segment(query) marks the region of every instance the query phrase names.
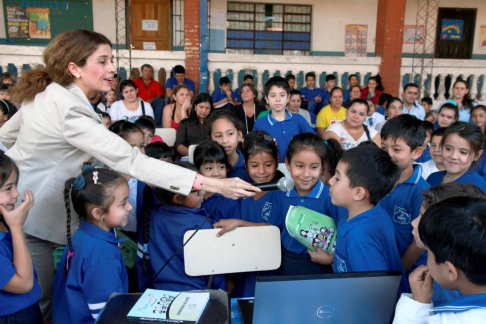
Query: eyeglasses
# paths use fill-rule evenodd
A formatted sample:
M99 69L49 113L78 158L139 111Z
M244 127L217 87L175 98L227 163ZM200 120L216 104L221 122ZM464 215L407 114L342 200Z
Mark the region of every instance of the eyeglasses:
M189 193L197 193L197 197L198 195L199 197L204 195L205 193L205 191L203 190L193 190Z

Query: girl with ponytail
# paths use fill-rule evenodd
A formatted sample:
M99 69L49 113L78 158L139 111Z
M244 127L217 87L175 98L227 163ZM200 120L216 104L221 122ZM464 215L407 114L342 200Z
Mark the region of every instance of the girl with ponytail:
M81 175L75 178L71 178L66 181L64 194L67 217L67 245L56 273L53 290L53 323L93 323L96 319L111 293L128 293L128 278L123 259L117 244L127 239L117 239L115 227L124 227L128 220L128 214L132 207L128 201L129 192L127 181L118 173L110 170L97 168L87 165ZM81 221L75 234L71 237L72 225L77 225L78 221L72 219L71 205Z

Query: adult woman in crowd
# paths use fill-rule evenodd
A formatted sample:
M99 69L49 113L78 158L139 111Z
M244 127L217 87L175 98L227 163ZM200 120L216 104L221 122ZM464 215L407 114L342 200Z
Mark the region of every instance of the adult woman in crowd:
M253 84L249 83L244 83L241 88L242 105L240 104L231 108L233 112L242 123L245 127L245 135L252 131L255 123L260 113L266 111L265 107L259 105L256 101L258 94L257 90Z
M191 109L191 100L190 89L185 85L177 85L173 90L173 95L172 102L164 107L162 120L162 124L163 128L173 128L177 130L180 122L188 117L189 110Z
M50 319L50 303L54 270L52 243L66 245L65 181L81 173L83 163L98 160L115 170L151 185L167 189L187 196L193 190L216 192L232 198L251 196L260 190L236 178L222 180L203 177L190 170L144 156L138 148L133 148L120 137L105 128L100 117L93 110L88 99L93 97L96 93L110 91L116 71L110 42L104 35L88 30L69 30L61 33L48 44L43 54L44 65L24 72L18 84L12 89L14 101L22 103L22 108L0 130L0 140L9 149L8 154L17 164L20 170L19 192L29 189L36 195L36 203L31 210L24 227L42 290L40 305L45 319Z
M387 102L385 111L386 115L386 120L376 125L375 129L379 132L381 132L381 130L384 124L389 120L403 113L403 103L400 98L394 97Z
M193 104L190 116L180 122L177 130L175 143L174 146L179 154L183 156L187 156L189 152L188 151L189 145L198 144L208 138L207 119L214 108L212 98L208 93L200 93L195 99Z
M374 103L379 104L379 101L380 97L384 90L383 86L381 82L381 77L377 75L378 76L373 76L368 79L368 82L366 87L362 89L361 98L365 100L367 99L371 99Z
M458 80L454 82L452 92L452 98L448 98L456 102L459 110L459 117L458 121L470 122L471 116L471 110L478 104L474 102L474 99L469 97L469 85L467 81L463 80Z
M369 110L369 106L365 100L361 99L355 99L351 101L350 106L346 112L346 119L338 123L334 123L325 131L324 136L325 140L333 138L341 144L344 151L358 146L361 142L368 141L372 141L376 143L379 148L381 145L380 134L374 129L363 124L365 123Z
M125 80L120 83L119 89L124 99L122 100L116 101L111 105L109 113L113 123L119 120L125 120L129 121L134 122L140 117L150 116L150 117L154 118L154 114L152 106L138 97L138 90L136 84L131 80Z

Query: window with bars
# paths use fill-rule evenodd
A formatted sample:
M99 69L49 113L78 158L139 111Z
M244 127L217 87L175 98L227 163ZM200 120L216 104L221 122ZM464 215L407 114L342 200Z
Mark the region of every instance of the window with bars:
M227 13L227 53L293 55L310 55L311 31L311 6L304 5L263 4L257 3L228 2Z

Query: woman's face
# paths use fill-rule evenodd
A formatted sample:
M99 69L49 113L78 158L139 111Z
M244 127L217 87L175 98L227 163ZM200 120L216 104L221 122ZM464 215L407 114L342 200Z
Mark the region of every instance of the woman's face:
M368 81L368 89L371 90L375 90L377 86L377 82L374 80L372 79Z
M337 108L341 107L343 102L343 95L342 91L338 90L337 90L333 92L330 101L330 103L332 107Z
M190 97L189 91L187 89L183 88L182 88L175 94L174 95L175 101L176 101L178 105L183 105L186 100Z
M202 102L198 104L197 104L195 108L196 108L196 114L198 118L203 119L207 118L210 113L211 107L210 103L208 102Z
M73 63L69 63L70 72L74 75L74 82L79 85L88 98L92 98L97 93L111 90L116 69L113 63L113 56L111 47L106 44L101 44L96 51L87 58L86 63L82 68ZM79 78L75 77L79 75Z
M243 102L249 102L254 101L255 97L255 96L250 88L251 87L245 86L241 89L241 95Z
M138 90L131 86L125 86L122 91L122 94L126 101L130 103L137 101L138 95Z
M354 104L347 110L345 122L350 126L353 127L362 127L362 126L366 119L368 107L366 105L362 104Z
M395 102L391 102L386 112L387 112L388 119L390 119L400 115L403 113L403 104L399 101L393 101Z
M454 85L453 90L453 95L454 99L458 99L461 100L466 96L469 91L466 86L465 83L461 82L458 82Z

